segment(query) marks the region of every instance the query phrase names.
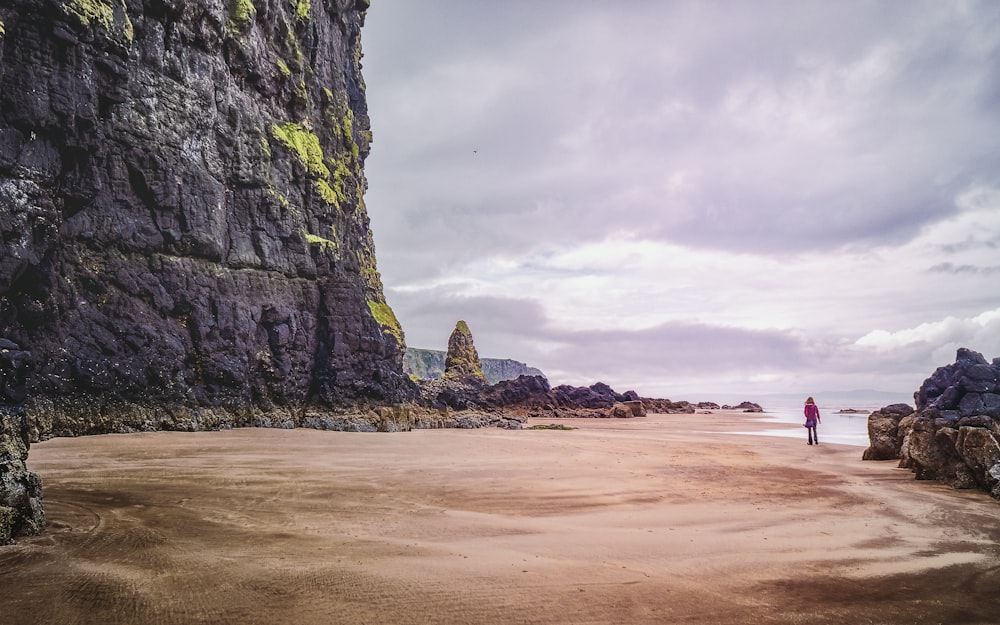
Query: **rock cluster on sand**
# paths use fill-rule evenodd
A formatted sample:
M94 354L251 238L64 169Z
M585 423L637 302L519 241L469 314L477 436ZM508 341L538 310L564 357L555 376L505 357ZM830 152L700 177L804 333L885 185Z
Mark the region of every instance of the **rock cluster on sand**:
M45 522L42 506L41 484L38 476L26 468L29 445L27 422L21 402L24 396L24 379L29 356L12 342L0 339L0 545L8 543L17 536L38 534L43 527Z
M869 434L871 445L864 453L864 459L899 459L899 466L912 469L918 479L937 480L956 488L980 488L1000 499L1000 369L1000 357L990 363L979 353L964 348L958 350L955 363L937 369L914 394L916 410L904 405L894 405L883 408L869 416Z
M607 384L599 382L585 387L566 385L551 387L545 377L523 375L513 380L505 380L493 385L466 382L458 383L446 380L421 380L420 384L425 400L429 406L442 410L465 411L491 411L512 417L567 418L628 418L645 416L647 412L666 413L694 413L697 408L719 409L718 405L710 402L695 404L686 401L674 402L668 399L641 398L635 391L617 392Z

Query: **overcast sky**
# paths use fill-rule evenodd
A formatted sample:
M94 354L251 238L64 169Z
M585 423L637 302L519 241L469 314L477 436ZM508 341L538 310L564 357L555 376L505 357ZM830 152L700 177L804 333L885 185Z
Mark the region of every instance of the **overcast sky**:
M481 356L518 359L543 370L553 384L588 385L598 380L648 396L703 400L780 392L810 394L833 390L870 389L898 391L905 400L936 367L951 363L960 345L1000 357L1000 2L786 2L694 2L658 0L372 0L363 34L364 69L374 141L366 166L369 188L366 196L385 292L411 347L443 349L457 319L467 320Z

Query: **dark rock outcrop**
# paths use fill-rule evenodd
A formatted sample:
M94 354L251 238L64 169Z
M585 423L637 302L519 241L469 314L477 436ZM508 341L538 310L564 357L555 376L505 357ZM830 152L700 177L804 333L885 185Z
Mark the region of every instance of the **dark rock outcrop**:
M443 377L444 379L486 384L487 380L483 373L481 364L470 329L464 320L459 320L449 338Z
M29 445L27 420L21 402L24 396L24 383L29 355L12 342L0 338L0 545L8 543L17 536L39 534L45 523L42 505L41 484L38 476L26 468Z
M723 405L722 410L740 410L747 413L759 413L763 412L763 407L754 402L744 401L736 405Z
M902 441L899 431L899 424L901 420L914 412L913 408L906 404L891 404L871 413L868 418L868 431L870 446L863 453L863 460L881 460L898 459Z
M616 402L611 408L609 412L609 416L615 418L623 418L644 417L648 415L642 401L626 401L624 402Z
M424 379L440 379L444 374L446 351L418 349L407 347L404 358L404 372L417 378ZM493 384L506 380L513 380L522 375L545 377L542 371L517 360L510 359L480 358L482 371L488 383Z
M641 400L635 392L617 393L605 383L597 383L588 387L577 387L562 385L552 388L544 377L523 375L514 380L505 380L493 385L468 380L460 381L446 379L436 380L423 380L419 383L428 404L437 409L490 411L518 417L566 418L571 417L623 418L646 416L645 400Z
M304 425L306 409L320 412L397 403L416 396L416 388L402 372L403 334L382 293L363 196L366 186L363 168L371 137L361 70L360 34L367 0L178 2L11 0L0 7L0 303L0 336L32 354L33 366L24 383L25 407L32 438L149 429L199 429L261 424Z
M1000 357L990 363L979 353L964 348L958 350L955 363L939 368L925 381L914 395L916 410L909 414L901 409L884 408L869 416L869 429L872 446L865 453L866 459L899 458L899 466L912 469L918 479L937 480L956 488L979 488L1000 499L1000 377Z

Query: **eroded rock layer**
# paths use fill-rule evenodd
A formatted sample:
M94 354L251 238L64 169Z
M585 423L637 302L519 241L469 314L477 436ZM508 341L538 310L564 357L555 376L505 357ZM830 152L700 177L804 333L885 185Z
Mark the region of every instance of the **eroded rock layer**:
M300 425L306 408L396 403L416 392L402 372L403 335L382 294L363 196L366 187L363 166L371 138L362 76L360 34L367 0L197 0L12 0L0 5L0 337L31 355L24 405L32 437L163 428L199 429L253 424Z

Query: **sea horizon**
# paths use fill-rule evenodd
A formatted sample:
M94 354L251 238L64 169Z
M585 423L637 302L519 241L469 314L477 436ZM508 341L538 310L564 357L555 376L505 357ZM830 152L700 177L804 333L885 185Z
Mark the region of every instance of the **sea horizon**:
M896 393L877 391L835 392L814 395L821 414L821 422L817 429L820 440L824 442L862 447L869 447L867 427L869 413L894 403L905 403L913 407L912 397L896 397ZM795 400L791 394L753 396L746 400L759 404L764 410L762 417L777 424L802 424L804 420L802 409L804 398ZM740 431L733 433L798 438L806 439L806 431L783 427L757 432ZM843 412L851 409L859 412Z

